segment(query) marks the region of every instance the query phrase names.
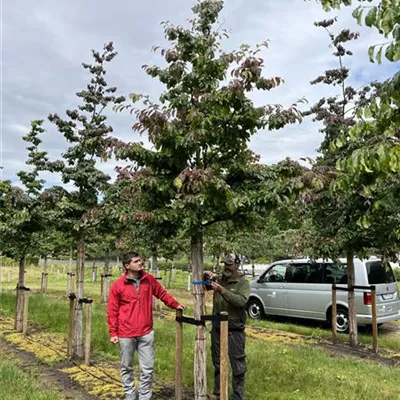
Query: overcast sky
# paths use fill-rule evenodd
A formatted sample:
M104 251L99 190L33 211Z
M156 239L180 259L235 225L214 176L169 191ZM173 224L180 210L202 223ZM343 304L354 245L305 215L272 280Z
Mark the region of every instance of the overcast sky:
M2 178L17 182L16 172L23 169L27 154L22 136L28 132L30 121L34 119L45 119L50 112L62 115L67 108L75 108L79 103L75 93L85 87L89 77L80 62L91 62L90 49L101 49L105 42L113 41L119 55L108 67L107 82L118 87L120 94L126 95L133 92L150 94L155 100L163 88L157 81L147 76L141 68L143 64L162 63L161 57L151 51L153 45L166 45L160 21L168 20L176 24L185 24L185 20L190 17L194 0L154 0L140 1L116 0L112 1L98 0L2 0L2 103L1 124L2 142L1 152ZM369 44L383 42L382 38L371 29L358 26L351 15L351 8L326 14L315 1L291 0L226 0L221 16L222 25L232 33L223 45L226 50L236 49L242 43L254 44L270 39L270 47L262 54L266 67L264 73L265 77L280 76L286 81L284 85L270 92L253 95L256 104L280 103L287 106L304 96L311 104L322 96L334 94L331 87L310 86L309 82L327 69L336 67L329 40L323 29L314 27L312 22L337 16L339 20L336 30L348 27L361 33L361 38L350 46L355 55L346 62L352 71L352 83L356 88L376 79L381 80L393 74L395 66L384 62L381 66L368 62L367 49ZM260 156L263 163L275 163L287 157L297 159L308 156L314 157L321 141L318 125L305 120L301 125L293 125L279 131L257 133L249 145ZM67 148L63 137L46 121L43 146L53 160ZM130 130L134 122L132 116L119 114L110 116L115 135L130 141L139 141L138 135ZM44 175L48 185L59 183L56 176ZM102 164L100 168L114 177L113 166Z

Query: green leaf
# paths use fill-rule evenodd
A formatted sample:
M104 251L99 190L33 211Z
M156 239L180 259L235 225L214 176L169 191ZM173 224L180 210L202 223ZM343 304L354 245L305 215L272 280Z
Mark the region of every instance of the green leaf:
M173 183L175 187L179 190L182 188L182 180L178 177L174 179Z
M381 64L382 62L382 54L383 46L381 46L378 51L375 57L377 62L379 63L377 64Z
M374 56L375 46L370 46L368 50L368 54L370 61L370 62L374 63Z
M369 27L371 27L376 24L377 11L377 7L372 7L365 18L365 24Z
M357 21L357 22L360 26L362 23L362 18L363 10L361 6L359 6L353 11L352 15Z

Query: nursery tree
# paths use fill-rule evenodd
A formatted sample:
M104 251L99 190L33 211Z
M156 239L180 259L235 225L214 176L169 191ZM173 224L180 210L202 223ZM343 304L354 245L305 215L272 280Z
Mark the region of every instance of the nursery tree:
M120 176L131 181L132 185L140 187L141 196L135 218L137 222L164 224L166 231L175 231L176 224L190 235L191 262L194 280L201 280L203 272L203 234L205 228L219 221L231 220L242 223L250 222L251 211L273 207L279 200L278 189L264 185L263 169L257 164L258 158L248 147L249 140L259 129L278 129L289 123L300 121L300 114L295 106L286 109L279 105L255 106L247 95L254 90L271 90L283 83L280 77L266 78L262 76L264 61L259 55L267 41L253 49L248 45L242 45L238 51L225 52L221 48L221 39L228 34L216 26L223 1L207 0L198 2L192 9L195 15L188 28L173 25L168 22L163 23L167 40L172 44L169 49L159 49L166 62L164 67L144 66L145 71L166 86L158 102L152 102L148 96L131 95L133 101L143 100L144 107L124 106L136 114L137 121L132 128L147 135L153 149L146 148L140 143L123 143L115 139L114 148L118 157L134 162L130 168L121 169ZM196 334L194 371L195 381L195 400L206 397L206 378L205 374L206 352L206 331L204 325L197 325ZM204 292L202 286L194 286L194 318L199 321L204 311Z

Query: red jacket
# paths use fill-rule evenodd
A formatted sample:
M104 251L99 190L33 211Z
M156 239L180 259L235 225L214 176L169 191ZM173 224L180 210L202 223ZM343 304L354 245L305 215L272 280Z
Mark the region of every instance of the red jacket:
M142 274L139 283L139 295L133 283L127 281L125 272L122 277L115 281L111 287L108 302L108 324L110 337L116 336L121 337L134 337L146 335L152 330L153 326L152 297L154 296L164 302L168 307L176 309L180 305L152 275L148 274L144 271L141 271Z

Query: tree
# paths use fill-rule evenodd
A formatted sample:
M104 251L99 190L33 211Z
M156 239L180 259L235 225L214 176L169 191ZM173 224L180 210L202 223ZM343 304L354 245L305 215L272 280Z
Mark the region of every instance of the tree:
M380 45L373 45L369 47L368 53L372 62L375 60L381 63L383 50L385 50L384 56L390 61L395 62L400 60L400 4L398 0L391 0L389 1L383 0L375 5L360 5L354 9L353 16L360 25L364 22L366 26L376 28L380 34L390 41ZM349 6L353 3L352 0L320 0L325 10L328 11L333 8L340 8L342 5ZM366 0L357 0L362 4ZM376 48L380 49L375 53Z
M343 140L357 123L357 108L370 102L372 98L367 96L370 86L363 88L358 92L345 83L350 71L344 67L343 59L352 53L344 48L343 43L358 37L347 29L335 36L329 30L334 20L318 22L316 25L324 28L328 31L340 68L327 71L321 76L314 80L312 84L321 83L340 86L340 92L339 96L322 99L305 114L315 114L315 120L323 121L324 126L322 130L325 136L320 149L322 156L317 161L312 170L306 173L301 180L310 189L304 197L309 209L313 224L313 230L311 235L305 236L308 241L313 237L312 246L314 254L336 258L342 253L346 254L348 271L350 339L352 345L357 345L357 332L356 313L354 299L354 264L353 259L355 255L365 256L372 247L382 251L385 240L389 249L393 249L393 241L387 241L389 234L385 233L387 228L386 221L381 218L374 219L374 228L368 231L363 228L362 222L370 205L365 199L363 188L363 182L367 182L371 178L364 172L358 181L352 181L351 186L338 183L351 178L337 171L337 166L355 150L357 144L351 141ZM391 218L393 224L399 218Z
M246 94L254 90L271 90L283 82L279 77L268 79L262 76L263 60L257 55L267 43L259 44L254 51L247 45L242 45L239 51L225 52L220 49L220 42L227 32L216 28L219 13L223 6L223 1L206 0L197 2L193 9L195 16L190 22L191 27L174 26L168 22L163 23L166 37L171 43L171 48L160 50L167 64L165 68L153 66L143 66L147 74L160 80L167 88L156 104L147 97L135 94L130 97L134 101L143 100L145 107L123 106L116 109L129 108L138 117L133 129L147 135L154 149L148 149L139 143L124 143L114 139L114 147L117 157L133 161L132 167L121 169L120 176L131 181L140 192L139 209L136 213L137 221L148 223L164 224L166 230L174 231L176 224L187 232L191 241L191 261L194 280L201 280L203 273L203 236L205 228L219 221L232 220L243 224L251 220L251 212L275 206L279 198L275 189L265 185L262 168L257 163L258 157L248 149L248 143L252 135L260 129L278 129L286 124L300 121L300 114L295 106L285 109L279 105L256 107ZM205 327L198 324L196 332L194 372L195 380L195 400L206 396L205 356L206 352ZM199 321L204 311L204 290L198 284L194 289L194 318Z
M26 148L29 152L26 164L33 166L31 171L20 171L18 175L25 189L13 186L10 181L1 181L0 194L1 203L0 218L0 235L2 239L2 253L8 256L19 260L19 274L17 286L17 301L15 327L16 331L22 331L23 293L25 285L26 260L28 256L39 256L40 243L51 218L51 208L46 207L46 204L41 197L47 193L42 191L44 181L39 178L38 166L47 160L46 152L39 152L38 147L41 142L38 134L43 133L42 120L31 121L31 130L23 139L32 144Z
M71 182L77 190L66 193L63 197L60 206L64 216L60 220L64 230L70 231L77 248L77 271L76 275L77 291L77 298L75 312L75 330L73 352L73 359L83 359L83 310L81 301L84 297L84 280L85 242L92 233L97 221L91 218L99 204L99 197L107 188L110 177L96 168L96 160L100 158L107 159L106 149L112 127L106 124L107 117L103 114L107 107L121 103L126 99L114 95L117 89L109 86L105 80L106 64L113 60L116 55L112 42L104 45L103 53L92 50L93 64L82 63L83 68L89 72L92 76L86 90L78 91L77 96L82 99L82 104L78 106L78 109L65 111L69 119L64 120L56 114L50 114L48 118L50 122L54 123L59 131L71 145L62 156L64 160L59 160L51 165L47 163L43 168L60 173L64 184Z

